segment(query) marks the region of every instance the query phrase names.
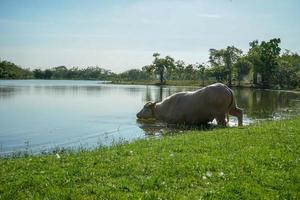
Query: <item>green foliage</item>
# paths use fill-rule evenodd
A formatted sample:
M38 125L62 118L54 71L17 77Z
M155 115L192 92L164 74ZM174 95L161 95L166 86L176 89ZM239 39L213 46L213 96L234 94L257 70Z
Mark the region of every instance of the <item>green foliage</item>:
M180 60L179 60L175 62L173 67L169 68L167 75L167 78L170 80L197 80L199 79L198 72L198 68L197 70L198 64L186 64L184 61Z
M72 77L73 76L69 76L68 69L64 66L59 66L52 69L52 77L50 78L57 79L64 79L68 78L68 79Z
M196 68L198 69L198 75L202 82L202 86L203 86L206 84L204 83L206 79L206 69L205 71L206 67L204 64L196 64Z
M300 57L297 53L293 53L289 51L287 51L279 58L278 59L278 69L275 75L275 84L277 84L281 87L283 88L287 88L291 87L293 88L300 87Z
M221 82L223 82L227 80L227 75L228 73L225 67L220 65L215 65L213 66L207 70L207 73L209 77L214 77L216 81Z
M27 69L23 69L11 62L6 61L4 60L5 61L0 61L0 79L27 79L32 78L32 73L31 71Z
M160 55L159 53L155 53L153 54L154 60L152 64L153 65L149 65L147 70L155 72L155 74L159 75L160 84L165 84L165 74L167 70L170 73L175 66L173 57L167 56L165 58L161 58L159 57Z
M214 68L216 68L215 73L216 73L216 77L217 81L218 79L223 80L225 76L226 77L228 82L228 85L231 86L232 84L232 70L233 66L237 61L243 52L239 49L233 46L229 46L225 49L219 49L221 50L212 49L208 50L210 51L209 61Z
M252 75L252 83L256 86L266 88L273 87L278 88L295 88L300 87L299 80L300 69L299 64L300 66L299 54L287 52L280 56L281 49L279 45L281 41L279 38L275 38L268 41L259 42L257 39L250 43L250 48L247 54L242 55L240 50L232 46L225 49L215 50L217 49L210 49L210 59L209 61L211 65L207 70L206 76L215 77L216 81L223 82L227 80L228 85L231 86L231 77L233 76L236 81L237 79L237 85L241 85L241 83L245 77Z
M131 69L126 71L119 74L118 73L118 78L121 80L129 81L136 80L150 80L151 76L146 70L145 67L143 70L137 69Z
M254 76L258 76L257 75L258 72L261 76L261 82L264 87L269 87L271 83L274 79L277 69L278 66L277 59L279 57L281 49L279 45L281 41L279 38L275 38L273 39L272 39L268 42L263 41L259 44L260 43L256 40L250 43L250 47L251 47L248 54L248 58L252 63L254 67ZM257 77L254 77L254 83L257 84Z
M89 67L82 69L75 67L68 69L64 66L58 66L60 67L55 67L51 69L41 70L42 69L37 69L33 70L34 78L39 79L64 79L83 80L106 80L110 79L115 76L115 74L109 71L99 67Z
M238 61L234 64L233 69L234 67L233 73L235 77L238 82L238 85L240 85L240 83L246 75L248 75L250 71L253 67L253 65L246 57L242 57L237 60Z
M180 135L166 136L159 138L150 138L146 140L140 140L129 144L117 145L110 148L103 147L93 151L77 153L73 152L59 153L59 157L55 155L39 156L30 156L22 158L0 159L0 199L7 199L271 199L300 199L300 175L299 160L300 150L299 146L300 140L300 117L296 119L264 123L241 128L235 128L217 129L209 131L186 131Z

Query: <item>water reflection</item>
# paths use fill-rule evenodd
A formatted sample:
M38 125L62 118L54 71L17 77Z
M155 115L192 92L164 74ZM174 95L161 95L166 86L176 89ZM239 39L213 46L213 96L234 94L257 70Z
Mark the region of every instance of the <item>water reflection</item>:
M16 92L17 88L11 87L0 87L0 101L5 99L12 98L17 92L17 90Z
M268 119L276 117L285 117L299 113L300 104L299 103L300 98L300 94L290 92L278 91L265 90L245 89L234 89L238 105L243 108L248 117L255 119Z
M71 86L69 85L65 86L61 85L57 86L39 85L33 86L32 85L26 86L1 86L1 82L0 84L0 98L12 98L16 97L13 95L20 95L24 94L31 95L29 94L38 95L51 95L58 96L75 95L82 95L82 94L94 96L96 95L111 94L116 93L119 91L125 91L129 96L133 96L137 95L142 92L145 88L125 87L111 87L108 85L104 85L82 86Z
M159 102L171 95L178 92L198 89L196 88L180 87L168 86L146 86L145 92L143 96L144 96L143 100L146 102L148 101L152 101Z

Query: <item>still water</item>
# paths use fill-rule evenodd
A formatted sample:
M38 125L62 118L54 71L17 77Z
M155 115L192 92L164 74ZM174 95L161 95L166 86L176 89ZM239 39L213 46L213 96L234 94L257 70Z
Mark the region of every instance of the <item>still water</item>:
M23 151L29 151L33 153L48 151L54 148L77 148L79 147L90 148L101 145L109 145L122 141L131 141L135 139L144 138L150 135L159 135L164 133L168 129L165 124L160 123L148 124L142 124L136 121L136 114L147 101L159 101L168 96L176 92L194 90L198 88L190 87L181 87L167 86L163 87L155 86L112 85L97 81L56 81L34 80L0 80L0 155ZM259 120L274 119L279 119L294 116L300 114L300 94L289 92L248 89L236 89L234 90L238 106L244 109L244 124L252 123ZM230 118L230 125L235 126L237 122L235 118Z

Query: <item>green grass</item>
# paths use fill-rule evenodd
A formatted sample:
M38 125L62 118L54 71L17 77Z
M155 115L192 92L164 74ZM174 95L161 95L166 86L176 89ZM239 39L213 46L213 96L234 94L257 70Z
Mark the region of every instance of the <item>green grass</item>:
M20 158L0 159L0 199L271 199L300 199L300 117L294 119L253 125L241 128L231 128L217 129L203 132L199 131L191 131L178 135L137 141L132 143L119 145L109 148L101 148L88 152L60 154L60 159L56 155L32 156Z

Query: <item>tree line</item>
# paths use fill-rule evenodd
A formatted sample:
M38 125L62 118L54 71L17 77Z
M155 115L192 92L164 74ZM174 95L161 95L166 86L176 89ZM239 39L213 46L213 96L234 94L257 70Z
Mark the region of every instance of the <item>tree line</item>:
M145 66L140 69L131 69L121 73L117 74L103 68L97 66L93 66L85 68L74 67L69 69L64 66L60 66L49 69L33 69L35 70L24 69L8 61L0 61L0 79L55 79L98 80L128 81L147 80L158 80L160 84L165 84L167 80L191 80L196 81L203 85L208 81L213 82L223 82L230 86L235 85L247 84L259 87L267 88L271 87L286 88L300 88L300 56L296 53L286 50L282 52L280 46L281 39L275 38L268 41L261 41L255 40L249 43L249 49L246 54L240 49L234 46L228 46L222 49L209 49L209 62L203 63L188 64L181 60L176 60L170 56L163 57L158 53L153 53L153 60L151 64Z
M42 70L40 69L36 69L32 71L34 79L54 79L58 80L61 79L82 80L108 80L115 76L115 73L113 73L109 70L104 69L97 66L94 67L92 66L85 68L74 67L69 69L67 67L63 66L60 66L49 69Z
M29 79L33 78L32 71L31 71L28 69L24 69L11 62L7 61L1 61L0 59L0 79Z
M60 66L49 69L36 69L32 70L28 69L24 69L11 62L7 61L0 61L0 79L49 79L58 80L62 79L67 80L69 79L74 80L110 80L117 75L108 70L101 68L97 66L93 66L85 68L74 67L69 69L64 66Z
M232 46L228 46L222 49L209 49L209 61L205 63L187 64L182 60L175 61L171 56L161 57L159 53L153 53L154 58L152 64L145 66L139 71L135 70L135 74L139 76L131 77L132 79L142 77L142 74L148 74L148 79L155 79L157 76L161 84L165 84L167 80L193 80L198 81L204 85L204 82L208 80L222 82L230 86L234 84L240 86L242 83L264 88L276 87L281 88L300 88L300 56L296 53L286 50L281 54L280 42L281 42L280 38L275 38L268 41L261 41L255 40L249 43L249 48L248 52L244 54L242 50ZM130 70L125 73L130 74L131 70Z

